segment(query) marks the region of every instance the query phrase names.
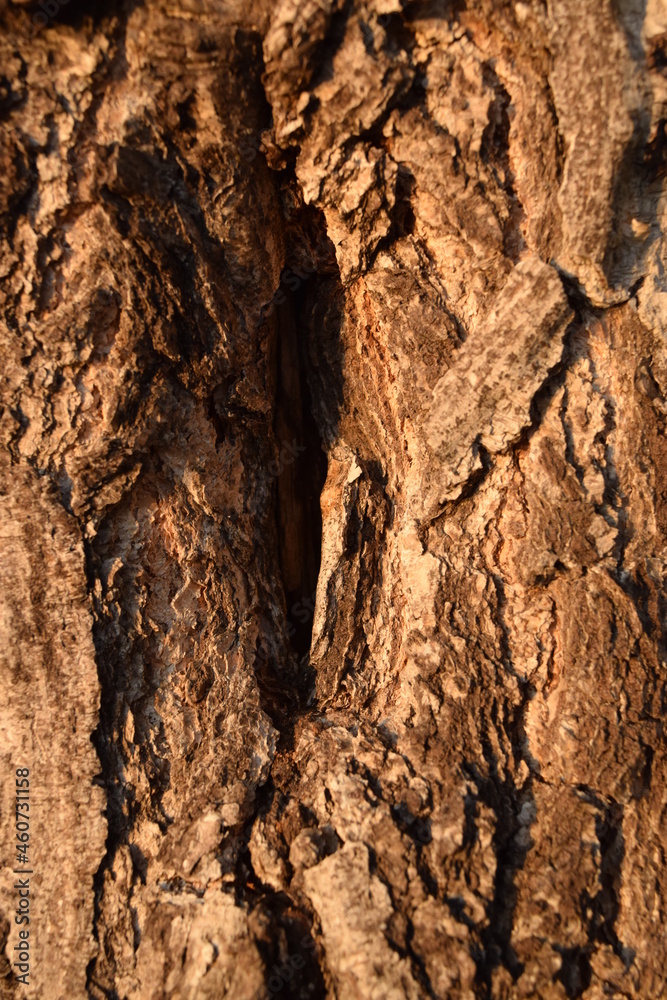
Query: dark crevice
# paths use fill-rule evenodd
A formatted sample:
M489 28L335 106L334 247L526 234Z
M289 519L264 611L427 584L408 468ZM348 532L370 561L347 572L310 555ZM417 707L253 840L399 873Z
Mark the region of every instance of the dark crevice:
M278 995L290 1000L325 1000L326 992L311 916L303 911L287 893L279 891L262 882L253 869L249 849L239 859L239 869L243 877L243 891L237 894L237 903L254 909L258 904L271 921L255 939L255 943L265 965L269 995Z
M333 61L344 40L347 29L347 25L354 6L352 0L344 0L333 13L330 17L324 36L314 47L309 56L309 66L318 68L311 74L305 74L299 83L302 88L308 87L312 91L316 90L319 85L333 78Z
M100 641L99 600L95 600L93 606L94 624L93 631L101 692L99 722L91 737L101 768L93 783L103 788L106 796L105 816L107 823L107 833L103 858L93 876L93 890L94 894L92 932L94 940L99 943L98 925L101 913L101 905L106 874L110 870L117 848L123 840L125 832L125 822L123 814L123 790L117 778L122 771L121 755L112 736L116 702L113 670L105 654L104 641ZM99 561L93 548L89 542L85 542L85 566L88 592L94 596L99 573ZM89 994L92 986L108 998L116 997L115 990L106 988L94 979L98 955L93 955L86 968L86 983Z
M615 928L620 906L620 889L625 848L623 832L623 806L613 800L606 801L587 785L580 785L577 790L583 799L597 810L595 825L599 846L599 891L593 896L584 891L582 902L583 911L591 914L588 924L588 933L591 951L598 943L609 944L628 970L634 961L635 951L622 943Z
M516 872L523 868L531 845L527 829L536 819L536 804L533 788L534 780L540 780L539 767L529 751L524 719L526 709L534 694L534 688L515 672L512 653L511 633L505 619L506 598L502 578L497 574L492 577L496 592L496 621L499 632L500 660L504 668L516 679L521 695L517 704L505 704L494 698L490 706L489 717L484 719L482 744L486 767L486 775L471 762L464 769L478 789L475 798L494 810L497 820L493 840L496 862L493 898L487 908L488 925L479 934L479 946L473 956L477 966L476 981L483 997L493 996L493 971L500 966L507 969L516 982L525 970L512 944L517 893L515 882ZM489 735L492 730L506 737L517 770L522 761L528 768L529 776L522 786L518 787L510 770L502 773ZM466 812L468 824L474 823L474 806Z
M655 182L655 175L660 169L653 154L656 148L649 138L650 116L643 108L632 113L633 134L616 169L612 194L611 218L615 222L610 227L603 265L603 269L611 288L623 291L632 283L626 280L632 275L637 283L637 272L646 267L646 255L653 242L640 235L628 235L627 228L619 223L621 219L632 218L655 230L657 222L659 189Z
M389 230L378 242L368 257L366 268L370 270L381 253L386 252L397 242L414 231L415 217L411 199L416 184L414 176L405 164L398 163L395 193L395 203L392 209L386 206L391 218Z
M277 524L281 569L288 614L288 632L292 648L299 658L309 651L310 645L315 594L320 562L322 525L319 500L326 476L326 458L313 414L310 393L305 372L306 359L303 305L310 286L318 284L316 276L301 281L295 276L293 291L276 310L277 341L277 379L274 427L277 450L277 458L272 470L276 476Z
M80 31L88 19L95 26L102 25L119 16L127 17L133 9L141 5L142 0L39 0L32 0L28 5L28 10L31 15L34 29L38 31L48 26L52 27L58 24L66 24Z
M562 962L561 967L554 977L554 981L559 981L563 986L568 998L578 998L588 989L592 978L592 972L588 949L583 947L565 948L554 944L554 950L560 954Z
M316 941L319 935L312 911L290 895L289 890L283 891L263 881L254 868L249 845L253 826L257 817L264 817L266 835L274 848L287 863L288 846L284 836L285 805L289 801L285 791L292 777L292 765L284 753L279 752L274 763L272 778L258 790L255 806L255 815L236 839L233 891L237 905L252 911L256 908L269 917L255 941L265 966L269 994L303 1000L323 1000L326 995L323 957ZM306 808L301 806L299 818L304 827L317 826L316 817Z
M278 643L267 634L260 637L254 666L262 704L280 731L280 752L287 752L292 745L297 721L310 708L314 694L314 673L308 661L314 618L316 590L321 558L322 523L319 500L327 474L327 460L316 417L316 402L311 373L314 334L322 332L316 322L317 306L327 307L339 284L335 256L321 214L304 206L296 180L289 170L280 171L280 182L283 188L285 236L288 249L280 283L271 301L262 308L263 322L274 344L275 397L273 421L273 457L266 467L266 479L275 499L275 541L277 568L284 598L285 630ZM283 642L283 653L276 652Z
M626 551L633 539L635 530L629 515L630 498L623 486L616 463L613 436L617 428L618 416L618 404L600 388L596 368L589 358L593 373L593 388L601 397L604 403L604 427L596 436L595 443L604 449L604 462L593 461L592 465L602 474L604 485L602 502L596 505L596 511L617 532L612 553L615 563L612 576L632 602L646 636L653 641L657 637L652 601L652 586L640 567L627 568L625 564ZM636 369L649 395L656 390L648 378L646 368L642 372L641 361Z
M493 842L496 859L493 898L487 907L487 923L479 935L479 945L473 956L477 967L476 982L482 996L491 997L493 993L493 971L503 965L515 981L523 975L524 968L511 943L517 895L514 876L523 866L529 850L529 841L522 834L525 823L523 816L525 805L530 816L534 816L535 805L531 778L520 791L510 776L502 777L498 769L498 763L488 739L483 738L483 748L489 772L488 776L483 775L474 764L468 763L463 770L477 787L477 794L474 798L492 809L497 818Z
M565 458L567 463L574 471L580 485L584 487L584 477L585 471L583 467L577 462L576 457L573 432L571 423L568 417L569 393L565 384L559 414L565 440Z
M466 10L466 0L418 0L408 5L403 15L407 23L429 18L441 19L451 24L458 20L459 15Z
M515 175L512 169L509 155L510 141L510 124L509 111L511 104L510 95L501 82L491 63L484 63L483 68L483 77L487 86L494 90L496 95L489 108L488 123L482 135L481 158L490 167L499 188L505 192L509 217L505 220L499 217L499 222L504 231L503 239L505 255L516 264L525 245L521 227L524 216L524 210L514 188Z

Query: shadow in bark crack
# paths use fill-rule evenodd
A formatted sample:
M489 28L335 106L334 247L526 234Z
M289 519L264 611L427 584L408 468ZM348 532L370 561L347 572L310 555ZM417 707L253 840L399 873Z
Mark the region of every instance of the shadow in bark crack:
M470 763L463 767L477 787L476 799L491 808L498 819L493 841L497 864L494 882L494 896L487 908L488 923L480 935L480 947L473 956L477 966L477 983L490 997L492 993L492 972L499 966L506 967L516 982L525 970L511 943L516 898L515 875L524 865L531 844L523 833L526 825L525 816L529 816L531 823L535 815L535 803L530 778L522 789L517 789L511 777L503 777L498 770L498 761L493 753L485 746L489 775L482 775L475 764ZM469 821L474 823L474 814Z
M327 474L326 449L336 438L343 379L340 340L342 292L334 250L321 214L304 206L294 177L288 169L282 175L287 251L280 283L270 303L263 308L263 322L275 346L275 403L273 423L273 459L266 467L275 502L275 532L278 568L284 598L285 630L292 656L277 655L275 637L260 635L254 667L263 707L280 732L280 753L288 753L293 745L295 727L300 716L311 711L316 679L309 660L322 541L320 498ZM265 790L270 795L271 781Z
M319 500L326 476L326 459L312 412L310 392L305 375L305 355L304 332L300 323L308 284L318 285L317 277L312 277L302 283L277 311L277 365L278 373L274 429L279 451L274 470L277 474L277 520L281 570L288 613L288 629L292 647L299 658L310 649L315 592L320 563L322 525Z

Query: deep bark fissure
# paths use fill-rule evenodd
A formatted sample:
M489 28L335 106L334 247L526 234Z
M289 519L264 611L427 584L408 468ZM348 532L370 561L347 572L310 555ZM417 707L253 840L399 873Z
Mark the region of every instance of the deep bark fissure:
M291 655L290 662L279 668L262 648L255 662L256 676L266 710L278 726L280 747L290 747L297 719L311 707L314 696L314 672L309 665L309 657L322 543L322 520L319 500L328 470L321 418L313 401L317 389L313 380L311 357L318 334L312 315L316 304L326 308L332 294L331 277L338 272L322 215L304 206L301 192L292 168L282 168L278 175L283 194L285 238L288 246L277 290L263 311L262 324L270 326L275 368L275 395L272 421L274 458L267 468L274 495L274 528L276 539L276 576L280 584L285 611L285 634ZM271 649L271 638L265 635L260 641Z
M309 651L321 550L322 523L319 500L326 475L326 460L311 403L311 394L306 372L306 340L310 333L304 320L304 305L307 295L317 295L319 284L317 277L304 277L292 270L287 272L288 279L295 283L294 291L277 310L277 383L274 425L277 447L277 524L282 578L287 610L288 633L293 651L299 659Z

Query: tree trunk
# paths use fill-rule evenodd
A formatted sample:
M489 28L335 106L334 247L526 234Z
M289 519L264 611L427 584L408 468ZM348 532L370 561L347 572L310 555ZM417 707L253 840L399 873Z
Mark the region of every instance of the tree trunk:
M1 10L2 426L0 524L2 539L2 997L185 998L582 998L667 996L667 768L665 755L667 504L666 200L667 12L660 0L423 0L118 0L114 3L6 0Z

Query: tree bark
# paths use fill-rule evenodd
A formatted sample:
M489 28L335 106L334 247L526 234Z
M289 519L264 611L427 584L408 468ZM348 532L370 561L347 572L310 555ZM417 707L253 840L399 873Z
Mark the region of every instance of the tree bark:
M119 0L109 3L7 0L1 7L2 436L0 510L2 639L1 996L16 998L394 998L667 997L666 755L667 377L666 201L667 11L660 0L481 0L183 0ZM29 865L29 924L20 924L19 880ZM29 811L15 806L22 769L29 770ZM28 941L28 981L15 962Z

